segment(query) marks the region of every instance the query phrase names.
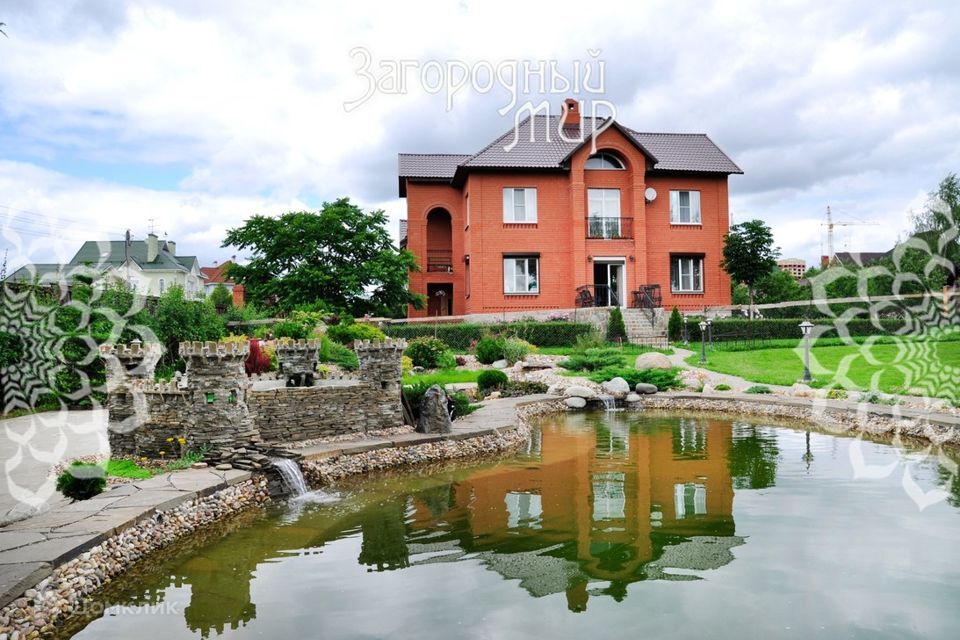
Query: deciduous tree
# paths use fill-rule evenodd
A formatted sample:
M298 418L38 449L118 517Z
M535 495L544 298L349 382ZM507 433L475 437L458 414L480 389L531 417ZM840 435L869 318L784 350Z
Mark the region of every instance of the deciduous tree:
M731 227L730 232L724 236L723 260L722 266L731 276L735 282L741 282L747 285L749 294L750 317L753 317L753 308L757 282L771 273L776 266L776 261L780 254L779 248L774 246L772 231L762 220L752 220Z

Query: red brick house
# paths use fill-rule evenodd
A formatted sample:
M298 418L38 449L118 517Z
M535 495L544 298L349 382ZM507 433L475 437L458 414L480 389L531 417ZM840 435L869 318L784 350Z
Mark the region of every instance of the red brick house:
M729 228L727 176L743 172L704 134L639 133L614 122L580 116L578 102L567 99L561 116L533 115L474 154L399 154L399 196L407 198L407 248L418 256L422 271L410 274L411 290L428 296L427 309L409 311L410 317L571 309L577 306L642 306L652 302L691 310L730 303L730 278L721 268L722 238ZM582 142L570 140L583 128Z
M201 267L200 270L206 278L204 287L205 291L205 295L210 295L217 286L221 284L232 294L234 307L241 308L245 305L245 293L243 285L235 283L227 274L233 263L232 259L210 267Z

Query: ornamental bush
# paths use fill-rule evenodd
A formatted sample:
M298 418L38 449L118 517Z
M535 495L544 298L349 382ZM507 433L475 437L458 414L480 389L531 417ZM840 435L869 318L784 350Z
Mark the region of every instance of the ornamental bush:
M712 321L712 333L714 342L721 342L727 339L751 337L762 339L801 339L801 333L798 326L800 321L796 319L717 319ZM892 335L905 326L905 321L893 318L885 318L874 321L864 318L853 318L839 323L847 330L843 335L858 337L877 335ZM818 319L809 320L815 325L814 334L824 330L820 326L829 327L822 337L839 337L833 319ZM699 320L689 322L688 327L691 342L700 342Z
M385 338L385 333L375 326L367 323L362 323L352 322L346 323L342 322L339 324L331 326L327 329L326 334L332 340L340 344L349 345L357 341L369 340L374 341L383 341Z
M566 359L558 363L559 367L574 371L593 371L609 367L622 367L625 363L625 359L621 351L615 348L609 347L602 348L588 348L582 353L573 354Z
M573 346L576 342L578 336L588 334L594 330L593 325L584 322L550 321L530 321L501 324L457 323L443 324L388 324L383 330L391 337L410 339L422 336L434 336L440 338L453 349L466 350L488 333L493 333L518 337L538 347Z
M682 317L677 307L673 307L673 308L668 321L668 336L671 341L677 341L681 339L682 335L682 328L683 324Z
M490 364L504 357L505 339L501 337L485 336L480 338L476 345L475 349L478 360L483 364Z
M353 371L359 369L359 361L355 352L344 345L334 342L326 336L322 336L320 340L320 347L318 351L318 362L335 364L347 370Z
M520 338L512 337L506 339L503 344L503 357L511 364L525 359L529 353L537 349L528 342Z
M639 383L653 384L661 391L680 388L682 386L678 376L678 369L669 370L657 369L639 370L627 367L608 367L595 372L588 376L590 380L600 383L619 377L624 378L632 389Z
M503 388L507 386L508 382L508 377L501 371L493 369L482 371L478 376L477 380L478 390L481 395L486 395L487 392Z
M102 465L75 461L65 470L61 473L57 480L56 488L62 495L73 500L86 500L102 492L106 485L106 472Z
M426 368L451 367L456 365L455 361L446 344L437 338L429 337L421 337L410 341L404 353L412 360L414 366Z
M609 314L607 325L607 332L606 337L608 342L613 342L626 341L627 337L626 327L622 312L619 307L614 307Z

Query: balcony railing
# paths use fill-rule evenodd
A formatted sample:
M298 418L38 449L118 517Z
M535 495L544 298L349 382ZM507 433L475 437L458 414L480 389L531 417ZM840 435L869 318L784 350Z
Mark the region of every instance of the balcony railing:
M427 261L426 270L429 272L453 273L452 255L452 251L446 250L427 250Z
M633 238L633 218L609 217L598 217L592 216L586 218L587 226L586 238L591 239L629 239Z

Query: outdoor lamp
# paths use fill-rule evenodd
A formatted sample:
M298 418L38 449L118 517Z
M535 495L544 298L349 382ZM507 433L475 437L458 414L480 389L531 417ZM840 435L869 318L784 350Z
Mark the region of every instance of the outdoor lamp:
M805 354L804 365L803 382L808 383L812 381L809 367L810 355L810 351L809 336L814 325L805 319L799 326L804 340Z
M682 317L683 325L683 342L685 346L689 344L688 321L688 315L684 314Z
M700 321L699 326L701 333L701 354L700 358L699 363L702 364L706 363L706 347L705 332L709 323L705 321Z
M710 349L712 350L712 320L708 318L705 322L706 322L708 335L708 340Z

